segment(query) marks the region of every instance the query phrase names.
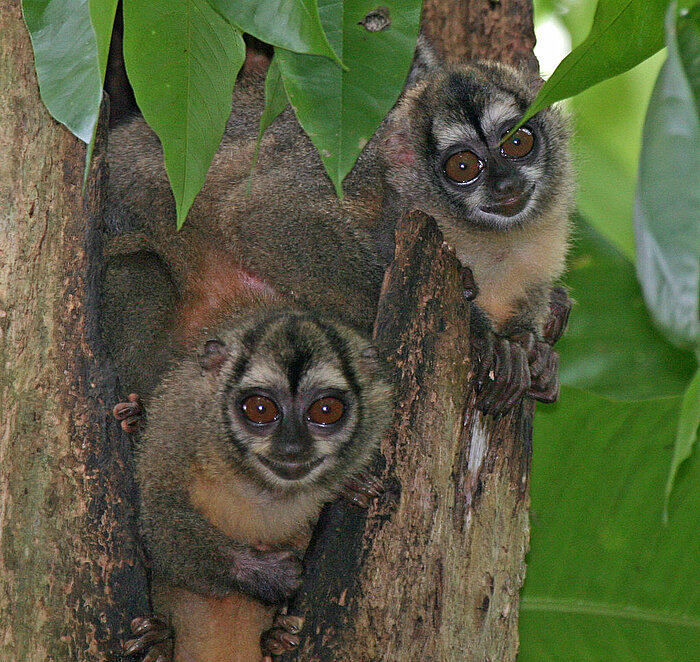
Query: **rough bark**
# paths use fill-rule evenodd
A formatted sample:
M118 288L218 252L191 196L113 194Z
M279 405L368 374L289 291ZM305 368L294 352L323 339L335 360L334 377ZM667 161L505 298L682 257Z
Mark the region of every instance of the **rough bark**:
M535 74L539 74L539 67L533 52L535 37L532 16L532 0L424 0L422 30L439 49L446 58L454 61L485 58L506 62L514 66L527 68Z
M101 217L101 191L106 173L102 145L98 145L85 196L81 192L86 147L50 118L39 99L30 44L18 0L0 4L0 242L0 659L21 662L32 660L114 660L127 618L146 609L145 576L133 535L134 515L129 442L109 416L109 408L116 400L116 379L96 341L96 290L100 261L98 222Z
M367 513L340 501L325 508L306 556L306 580L291 609L307 615L306 636L300 649L281 658L306 662L404 662L408 660L506 662L516 660L518 648L518 600L525 573L525 557L529 542L529 476L534 403L529 400L498 423L473 410L474 394L469 385L468 321L459 266L430 218L414 217L398 225L396 257L385 278L375 330L377 342L394 371L398 405L395 423L383 446L378 470L388 490ZM499 59L537 72L530 0L458 0L425 0L423 30L448 59L481 58Z

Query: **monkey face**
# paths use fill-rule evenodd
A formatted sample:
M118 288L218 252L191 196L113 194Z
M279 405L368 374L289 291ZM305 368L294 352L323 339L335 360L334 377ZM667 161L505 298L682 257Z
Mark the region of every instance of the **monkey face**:
M258 482L268 487L285 490L299 490L315 484L334 482L339 474L346 474L364 464L377 443L391 409L388 387L379 375L370 347L360 336L350 329L305 315L291 313L271 316L226 343L221 341L221 352L227 355L220 368L221 390L221 411L229 449L237 464Z
M568 131L562 117L553 110L542 111L506 141L505 137L516 124L535 96L535 85L510 68L494 63L482 63L451 69L436 70L409 92L394 114L389 132L383 143L388 182L415 207L450 225L470 224L493 230L504 231L533 221L545 213L556 199L570 196L569 181Z

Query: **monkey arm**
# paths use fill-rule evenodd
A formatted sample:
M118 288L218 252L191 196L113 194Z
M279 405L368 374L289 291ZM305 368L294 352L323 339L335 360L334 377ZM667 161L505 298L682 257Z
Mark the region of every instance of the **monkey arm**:
M183 495L164 494L149 500L147 494L142 507L142 530L155 572L162 575L171 583L206 596L223 597L237 590L267 604L283 603L300 585L302 565L298 554L293 550L264 551L229 538L191 507Z

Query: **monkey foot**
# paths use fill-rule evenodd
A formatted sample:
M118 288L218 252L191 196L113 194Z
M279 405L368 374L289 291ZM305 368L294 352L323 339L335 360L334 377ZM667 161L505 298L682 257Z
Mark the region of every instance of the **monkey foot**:
M141 662L172 662L173 656L173 631L164 621L157 617L141 618L136 617L131 623L131 630L134 638L127 641L124 645L124 655L128 656L145 653Z
M272 662L274 657L297 648L300 642L299 634L303 628L305 619L300 616L289 615L284 613L280 613L276 617L272 627L263 633L261 637L261 646L263 654L263 658L262 662Z
M496 336L490 332L484 336L473 340L473 349L475 356L477 369L476 376L476 387L477 393L476 408L484 413L499 417L514 407L531 388L530 372L526 351L521 345L506 338Z
M138 394L133 393L128 396L127 401L119 403L114 407L113 412L114 417L121 422L121 426L123 430L129 433L133 433L139 430L143 412Z
M550 300L549 304L550 314L545 323L543 333L544 341L553 346L563 334L567 326L570 312L574 302L568 295L567 290L563 287L554 287L550 293Z
M364 508L369 508L372 499L381 495L383 491L382 480L365 472L360 472L346 482L341 493L344 498L357 505Z

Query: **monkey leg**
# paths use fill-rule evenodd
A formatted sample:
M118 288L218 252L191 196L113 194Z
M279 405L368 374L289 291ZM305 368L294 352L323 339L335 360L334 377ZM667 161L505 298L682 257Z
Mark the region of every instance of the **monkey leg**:
M127 401L119 403L114 407L113 412L114 417L121 422L121 426L123 430L129 433L133 433L139 430L143 414L143 408L141 407L140 398L137 393L133 393L128 396Z
M381 495L383 491L382 480L363 471L354 476L346 482L341 493L342 496L349 501L363 508L368 508L372 499Z
M158 610L168 614L174 635L173 658L164 658L164 662L260 662L263 656L261 645L261 635L272 626L275 607L265 605L244 594L236 593L224 598L218 598L196 594L185 589L164 584L153 584L153 602Z
M128 656L145 653L141 662L173 662L173 631L161 617L149 617L147 618L136 618L131 621L131 628L134 638L127 641L124 645L124 655Z
M281 612L276 616L272 627L263 633L261 639L261 646L263 654L263 662L271 662L274 657L295 649L299 645L300 641L299 634L303 627L305 619L301 616L295 616L286 614Z

